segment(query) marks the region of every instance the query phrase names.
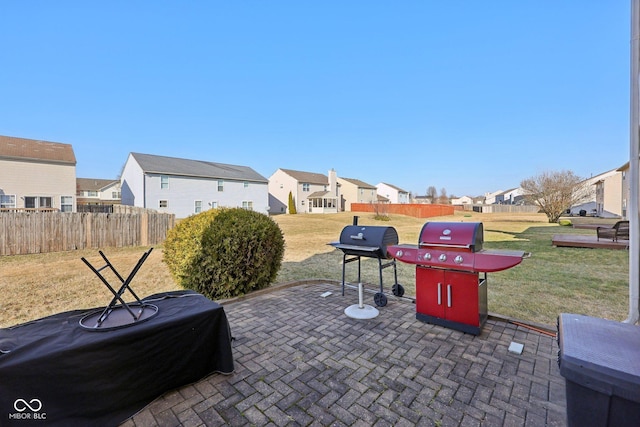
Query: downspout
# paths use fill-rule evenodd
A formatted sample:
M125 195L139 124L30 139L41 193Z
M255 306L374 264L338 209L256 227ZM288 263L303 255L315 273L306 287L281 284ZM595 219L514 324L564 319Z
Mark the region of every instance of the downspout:
M632 0L631 11L631 74L630 78L631 94L630 119L630 154L628 187L629 191L628 218L630 222L629 261L629 316L624 322L634 324L638 322L640 315L639 305L640 301L640 205L639 189L640 185L640 129L639 125L640 101L640 63L640 45L639 41L640 33L640 0Z

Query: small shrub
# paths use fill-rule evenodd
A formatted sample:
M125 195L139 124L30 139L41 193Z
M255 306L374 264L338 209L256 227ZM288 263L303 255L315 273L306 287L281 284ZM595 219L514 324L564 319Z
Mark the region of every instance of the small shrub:
M560 219L558 222L560 226L572 226L572 221L567 219Z
M263 214L238 208L232 209L221 209L203 233L199 252L193 259L190 267L184 276L183 286L194 290L212 299L226 298L245 294L249 292L267 287L274 281L280 267L284 253L284 237L278 225L270 218Z
M167 265L169 270L177 283L184 287L183 284L187 273L195 258L201 252L202 237L205 229L209 227L219 213L219 209L211 209L188 217L182 220L172 229L168 232L164 243L163 256L163 260Z

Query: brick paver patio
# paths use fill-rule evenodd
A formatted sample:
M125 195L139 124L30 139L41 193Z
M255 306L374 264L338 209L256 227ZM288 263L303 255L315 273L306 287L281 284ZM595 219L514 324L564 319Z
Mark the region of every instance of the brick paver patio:
M214 374L196 383L165 394L122 425L127 427L156 426L444 426L566 426L564 378L560 376L557 364L557 345L554 338L502 320L489 319L480 336L473 336L415 320L415 306L409 301L390 296L388 305L380 308L379 316L370 320L355 320L344 315L344 308L358 302L357 291L348 288L345 297L340 296L340 287L330 283L315 283L283 288L223 305L232 330L235 371L232 375ZM524 344L524 352L520 355L508 352L508 347L512 341ZM373 305L371 294L365 293L365 303ZM326 290L333 293L327 297L320 297Z

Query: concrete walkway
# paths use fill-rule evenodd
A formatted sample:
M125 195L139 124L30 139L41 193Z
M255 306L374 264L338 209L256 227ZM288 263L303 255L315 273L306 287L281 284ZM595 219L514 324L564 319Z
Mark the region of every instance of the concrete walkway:
M436 426L566 426L566 416L564 378L560 376L557 361L557 345L554 338L504 321L490 319L479 337L416 321L414 303L388 295L389 302L375 319L355 320L344 315L344 308L358 302L357 291L348 288L344 297L340 296L340 287L329 283L315 283L275 290L223 305L234 337L233 347L236 372L231 375L214 374L196 383L165 394L122 425L127 427L154 426ZM523 354L519 355L507 351L511 341L524 344ZM365 304L374 305L372 294L365 293ZM330 296L320 297L326 291L333 292Z

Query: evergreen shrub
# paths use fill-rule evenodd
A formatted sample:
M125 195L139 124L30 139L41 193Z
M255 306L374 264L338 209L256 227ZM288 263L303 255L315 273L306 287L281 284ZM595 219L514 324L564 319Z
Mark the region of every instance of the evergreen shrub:
M270 218L263 214L239 208L225 209L218 210L211 220L205 220L206 225L202 230L197 250L189 258L188 264L179 264L183 269L175 276L181 286L201 293L211 299L229 298L267 287L274 281L281 265L284 253L284 237L278 225Z

